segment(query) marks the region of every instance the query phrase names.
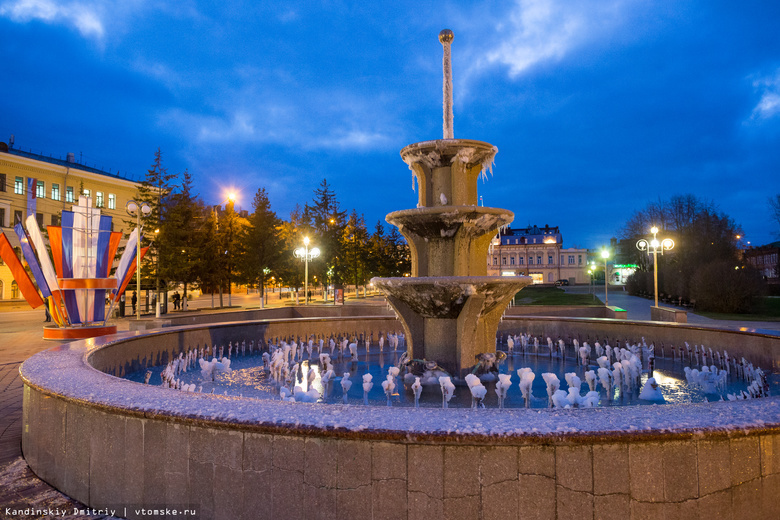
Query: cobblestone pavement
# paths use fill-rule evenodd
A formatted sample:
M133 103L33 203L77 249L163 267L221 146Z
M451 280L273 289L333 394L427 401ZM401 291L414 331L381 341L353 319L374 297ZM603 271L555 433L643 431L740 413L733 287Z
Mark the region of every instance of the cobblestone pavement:
M23 387L19 372L20 361L0 365L0 518L17 519L43 519L52 517L71 519L104 519L113 517L102 515L82 514L87 507L59 492L35 476L23 458L21 452L22 416L22 395Z

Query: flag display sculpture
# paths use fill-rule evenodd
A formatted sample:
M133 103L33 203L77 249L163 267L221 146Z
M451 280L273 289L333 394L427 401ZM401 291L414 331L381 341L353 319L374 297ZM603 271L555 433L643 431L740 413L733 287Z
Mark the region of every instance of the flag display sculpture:
M20 243L22 256L29 267L29 275L5 234L0 231L0 256L9 267L22 295L33 309L46 304L55 325L44 328L44 339L73 339L93 337L116 333L116 325L106 325L114 306L119 300L136 270L136 253L139 236L137 228L131 233L114 275L110 274L123 233L111 231L113 217L102 215L99 209L92 208L91 197L80 197L77 205L73 205L71 211L62 211L61 226L47 226L50 252L47 248L34 213L28 216L24 226L19 222L13 227ZM148 248L143 248L140 253L142 259Z

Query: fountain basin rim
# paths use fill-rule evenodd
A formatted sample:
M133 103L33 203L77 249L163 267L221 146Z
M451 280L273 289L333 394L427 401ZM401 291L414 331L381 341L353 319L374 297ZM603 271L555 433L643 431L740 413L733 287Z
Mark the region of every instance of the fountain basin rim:
M425 277L373 277L370 282L379 285L413 286L418 285L447 286L455 286L484 285L498 283L504 284L515 283L522 283L526 285L532 281L532 277L526 276L429 276Z
M395 408L355 405L289 403L183 392L133 382L98 371L89 364L90 355L103 348L119 348L126 342L189 330L240 324L244 326L246 321L208 325L194 325L154 331L125 333L58 346L34 355L20 366L20 375L24 384L45 394L104 412L249 431L304 434L316 431L323 435L343 437L464 443L579 442L643 437L650 438L688 438L704 433L731 436L743 431L780 432L780 396L741 402L729 402L568 410L530 409L485 410L422 408ZM256 324L266 324L271 321L301 321L282 319L278 320L257 320ZM468 427L472 422L480 422L480 427Z
M388 213L385 218L387 219L410 216L416 216L414 217L433 215L455 216L464 213L477 213L487 215L509 216L514 217L514 212L501 208L490 207L474 205L445 205L447 206L426 207L422 207L399 210Z
M401 156L420 150L435 149L462 148L469 147L485 149L487 151L493 151L495 146L487 142L477 140L456 138L454 139L439 139L416 142L405 146L400 152Z

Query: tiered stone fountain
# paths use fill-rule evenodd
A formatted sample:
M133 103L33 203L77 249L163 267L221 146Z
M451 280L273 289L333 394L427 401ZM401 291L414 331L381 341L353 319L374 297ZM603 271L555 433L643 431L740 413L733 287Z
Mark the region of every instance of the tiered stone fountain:
M453 33L447 29L438 34L443 47L444 95L443 139L412 144L401 150L401 156L412 171L418 187L419 199L417 208L387 214L386 221L398 227L410 245L412 265L411 277L372 279L373 284L383 292L403 323L406 334L408 352L413 358L434 361L454 375L461 375L475 364L477 354L494 352L497 328L502 314L516 292L532 282L530 277L487 277L487 251L498 229L514 220L513 212L497 208L480 207L478 203L477 182L492 166L497 148L489 143L454 138L452 107L452 82L450 51Z

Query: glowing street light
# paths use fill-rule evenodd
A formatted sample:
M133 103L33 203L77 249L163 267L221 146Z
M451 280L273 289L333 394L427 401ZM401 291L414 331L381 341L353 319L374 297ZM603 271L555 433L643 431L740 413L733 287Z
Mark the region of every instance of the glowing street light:
M607 249L603 249L600 255L604 258L605 268L605 305L608 306L608 274L607 259L609 258L610 254Z
M304 236L304 247L295 249L294 254L297 258L301 258L305 264L305 301L304 305L307 305L309 300L308 281L308 262L312 259L320 256L320 250L316 247L309 250L309 238Z
M663 250L672 250L675 244L673 240L669 238L662 239L660 242L657 238L658 228L654 225L650 230L653 235L653 239L649 242L645 239L640 239L635 246L641 251L647 251L649 256L652 252L653 257L654 273L654 297L655 307L658 307L658 273L657 254L659 250L663 256Z
M141 258L141 234L143 229L141 223L141 216L147 217L153 209L145 202L139 203L133 200L129 200L126 205L126 212L131 216L135 216L137 219L137 224L138 234L136 256L136 279L137 291L136 314L137 320L140 320L140 307L141 285L141 268L140 264Z

